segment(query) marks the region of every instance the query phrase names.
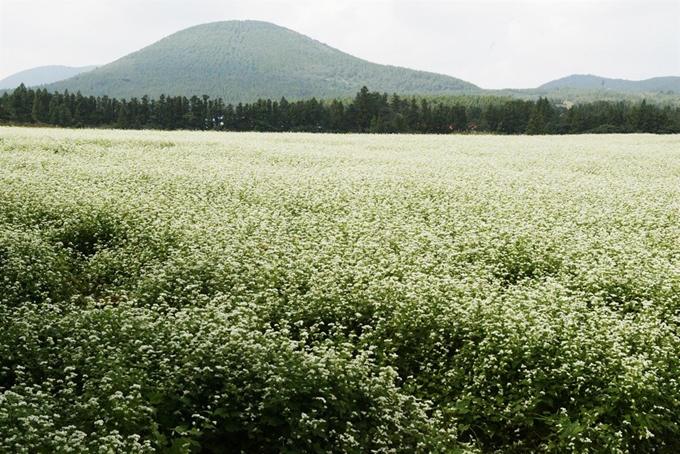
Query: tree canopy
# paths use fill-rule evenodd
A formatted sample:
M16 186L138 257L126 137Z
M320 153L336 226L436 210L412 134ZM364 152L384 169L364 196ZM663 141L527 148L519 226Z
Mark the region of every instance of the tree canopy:
M668 106L663 107L642 101L638 103L601 101L575 105L569 108L542 97L535 101L496 97L459 97L446 99L409 97L403 95L372 92L364 86L353 99L318 100L314 98L289 102L284 96L278 100L260 99L251 103L225 103L221 98L213 99L206 95L189 97L160 95L157 100L147 96L124 99L84 96L80 93L58 92L50 93L45 88L34 90L21 85L12 94L6 93L0 99L0 123L79 127L135 129L248 131L354 133L413 133L442 134L468 132L482 132L504 134L633 133L680 133L680 108Z

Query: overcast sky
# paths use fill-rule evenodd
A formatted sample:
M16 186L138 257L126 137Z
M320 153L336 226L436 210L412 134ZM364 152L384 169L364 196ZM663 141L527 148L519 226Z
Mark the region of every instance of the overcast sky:
M605 77L638 80L659 76L680 75L680 0L544 0L540 1L326 0L138 0L134 1L118 0L0 0L0 79L20 71L38 66L55 64L78 66L109 63L177 31L198 24L223 20L246 19L269 21L296 31L350 54L374 62L436 72L458 77L484 88L529 88L572 74L593 74Z

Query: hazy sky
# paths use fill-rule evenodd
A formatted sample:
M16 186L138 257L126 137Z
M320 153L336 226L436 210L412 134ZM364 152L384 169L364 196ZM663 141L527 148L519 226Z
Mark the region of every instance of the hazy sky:
M67 0L0 0L0 79L22 70L49 64L76 66L109 63L179 30L202 23L239 19L264 20L289 28L355 56L371 61L452 75L486 88L528 88L571 74L593 74L605 77L637 80L659 76L680 75L680 0L544 0L540 1L324 0L211 0Z

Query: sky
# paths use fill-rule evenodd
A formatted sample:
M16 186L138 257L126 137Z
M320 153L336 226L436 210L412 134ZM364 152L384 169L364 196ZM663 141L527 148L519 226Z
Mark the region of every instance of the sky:
M187 27L210 22L232 20L259 20L271 22L298 32L352 55L374 62L452 75L487 89L536 87L552 80L574 74L592 74L603 77L639 80L661 76L680 76L680 0L598 0L468 1L449 0L140 0L0 0L0 79L26 69L46 65L87 66L109 63Z

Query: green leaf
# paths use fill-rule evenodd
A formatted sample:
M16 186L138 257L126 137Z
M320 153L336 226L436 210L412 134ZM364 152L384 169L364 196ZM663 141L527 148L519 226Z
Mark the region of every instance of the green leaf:
M160 393L150 393L148 397L151 404L156 405L162 402L164 397L164 394Z

